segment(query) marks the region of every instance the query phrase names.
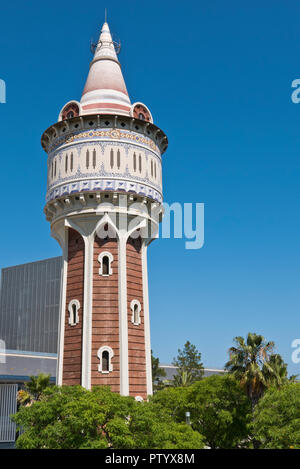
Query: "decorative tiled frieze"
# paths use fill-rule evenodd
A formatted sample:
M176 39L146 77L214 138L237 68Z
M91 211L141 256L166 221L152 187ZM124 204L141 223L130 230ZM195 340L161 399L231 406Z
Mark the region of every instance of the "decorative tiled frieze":
M147 185L128 181L113 179L114 180L106 179L96 180L78 181L67 184L63 184L48 192L46 198L47 203L55 199L72 194L88 191L88 192L99 191L110 191L131 193L147 197L158 202L162 202L162 194Z

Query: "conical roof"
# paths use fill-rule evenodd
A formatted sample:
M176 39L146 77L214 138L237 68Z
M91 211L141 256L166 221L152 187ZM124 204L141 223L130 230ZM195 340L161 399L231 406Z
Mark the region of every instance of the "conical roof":
M82 115L87 114L115 114L130 115L131 104L126 87L121 68L115 49L108 24L105 22L103 25L95 53L92 61L87 79L81 99Z

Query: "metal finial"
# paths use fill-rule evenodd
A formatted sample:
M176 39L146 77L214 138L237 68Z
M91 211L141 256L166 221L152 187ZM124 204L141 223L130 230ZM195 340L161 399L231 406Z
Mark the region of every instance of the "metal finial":
M105 8L105 24L107 21L107 8Z

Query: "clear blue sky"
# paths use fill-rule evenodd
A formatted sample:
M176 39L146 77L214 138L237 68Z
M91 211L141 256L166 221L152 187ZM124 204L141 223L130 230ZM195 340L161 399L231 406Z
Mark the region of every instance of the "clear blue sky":
M153 351L164 362L170 362L187 339L196 345L202 353L204 364L209 367L223 367L233 337L254 331L277 343L277 349L289 364L290 372L300 373L300 366L291 363L291 340L300 337L300 224L299 213L300 191L300 106L291 102L291 81L300 77L300 5L298 1L255 0L250 2L215 0L209 1L119 1L109 2L72 0L45 2L27 0L2 3L0 19L0 78L7 82L7 104L0 104L1 172L1 226L0 267L8 266L59 255L59 246L51 237L43 212L46 183L46 156L40 145L40 135L57 117L59 110L69 99L80 99L91 58L89 43L92 36L97 37L107 5L109 28L121 38L122 46L120 58L131 101L142 101L150 107L156 123L167 133L170 143L164 158L164 192L166 202L205 202L205 246L198 251L186 251L182 240L160 240L153 243L149 251L150 301Z

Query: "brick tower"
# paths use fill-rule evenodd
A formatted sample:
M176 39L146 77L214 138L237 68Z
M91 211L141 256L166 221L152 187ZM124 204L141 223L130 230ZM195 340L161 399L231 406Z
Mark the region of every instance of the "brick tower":
M51 234L60 243L63 253L63 264L60 312L57 383L69 385L80 384L88 389L96 385L109 385L113 391L143 399L152 394L151 359L147 269L147 247L156 236L161 215L162 191L162 174L161 157L168 145L167 137L153 122L152 116L147 106L139 102L131 104L123 77L115 46L106 21L102 28L80 102L71 100L60 111L58 121L47 129L42 136L42 145L48 156L48 175L45 214L51 225Z

